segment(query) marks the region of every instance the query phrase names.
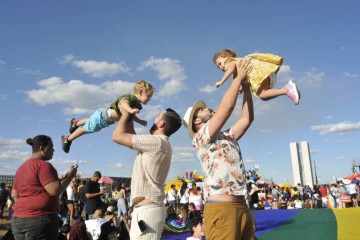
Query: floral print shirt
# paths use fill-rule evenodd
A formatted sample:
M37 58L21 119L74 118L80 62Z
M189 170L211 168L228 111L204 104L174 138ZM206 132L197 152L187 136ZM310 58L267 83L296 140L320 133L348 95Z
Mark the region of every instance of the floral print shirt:
M247 191L246 188L245 169L241 154L240 147L233 134L231 128L229 132L219 132L215 139L211 139L208 128L208 121L198 132L194 134L193 141L193 146L199 159L205 174L204 185L204 197L206 201L209 196L222 194L235 196L246 195Z

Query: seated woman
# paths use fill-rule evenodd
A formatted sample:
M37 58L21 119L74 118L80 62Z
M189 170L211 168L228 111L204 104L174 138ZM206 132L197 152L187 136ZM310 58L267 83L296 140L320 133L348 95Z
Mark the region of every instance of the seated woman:
M188 210L185 206L181 206L178 212L177 217L177 222L182 225L186 223L188 219Z
M195 208L195 204L191 202L190 204L189 202L188 213L190 219L191 219L195 217L199 217L200 219L201 215L201 212L196 210Z
M170 210L169 209L174 209L170 207L168 208L168 214L167 218L165 222L164 230L166 231L175 232L181 232L188 231L189 229L189 220L188 213L187 209L183 206L182 206L177 214Z

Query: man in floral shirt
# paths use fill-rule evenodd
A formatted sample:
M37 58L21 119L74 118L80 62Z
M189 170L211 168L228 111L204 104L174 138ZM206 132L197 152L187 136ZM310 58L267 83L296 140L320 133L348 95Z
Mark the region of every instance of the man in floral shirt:
M232 82L229 88L224 95L216 112L206 106L205 102L201 101L196 102L194 106L189 108L184 117L184 126L187 128L197 155L201 163L205 176L204 196L207 202L204 211L204 223L206 239L228 239L226 240L235 239L250 240L255 239L252 217L245 200L245 195L247 194L244 163L243 162L239 146L237 142L245 133L253 121L253 103L249 85L243 84L242 88L244 92L242 108L240 117L232 126L230 130L220 131L230 116L236 104L238 96L238 92L242 81L246 79L246 74L251 68L247 59L244 59L237 67L237 76Z

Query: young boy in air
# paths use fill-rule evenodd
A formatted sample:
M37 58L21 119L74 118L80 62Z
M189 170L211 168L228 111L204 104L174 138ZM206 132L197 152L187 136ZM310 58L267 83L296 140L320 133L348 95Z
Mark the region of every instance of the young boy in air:
M120 108L124 109L131 114L130 120L128 124L129 131L134 132L133 120L134 121L146 127L147 121L139 119L135 114L139 113L142 108L142 104L146 105L150 100L154 92L154 89L150 83L143 80L136 81L134 88L134 94L125 94L119 97L111 104L109 108L101 108L97 110L88 118L83 119L79 120L72 118L70 122L70 127L69 129L70 135L66 136L64 134L61 138L62 145L62 149L67 153L69 152L72 141L81 136L87 134L97 132L119 120L121 116ZM83 128L79 128L79 126L83 126Z

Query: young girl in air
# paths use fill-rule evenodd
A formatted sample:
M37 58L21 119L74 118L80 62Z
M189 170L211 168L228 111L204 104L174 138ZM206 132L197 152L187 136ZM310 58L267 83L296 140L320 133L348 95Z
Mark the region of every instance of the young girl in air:
M291 80L283 87L279 89L275 89L273 88L276 82L276 75L283 62L283 58L274 54L254 53L245 56L244 58L250 58L252 69L248 75L247 81L251 86L253 94L263 100L266 101L282 95L287 95L292 100L295 105L299 105L300 94L294 82ZM214 55L213 60L216 66L225 73L220 81L216 82L215 86L218 87L225 83L228 78L232 76L234 79L237 75L236 70L236 63L242 59L236 57L236 51L227 49L223 49Z
M135 114L139 113L142 108L142 104L147 104L154 93L154 89L151 84L143 80L136 81L134 88L134 95L130 94L126 94L119 97L107 108L101 108L97 110L88 118L83 119L79 120L72 118L70 122L70 127L69 129L70 135L61 137L62 149L67 153L69 152L72 141L81 136L85 134L97 132L119 120L121 116L120 108L126 110L131 114L128 125L129 132L135 132L133 122L134 121L144 126L147 126L147 121L139 119ZM83 128L78 128L79 126L83 126Z

